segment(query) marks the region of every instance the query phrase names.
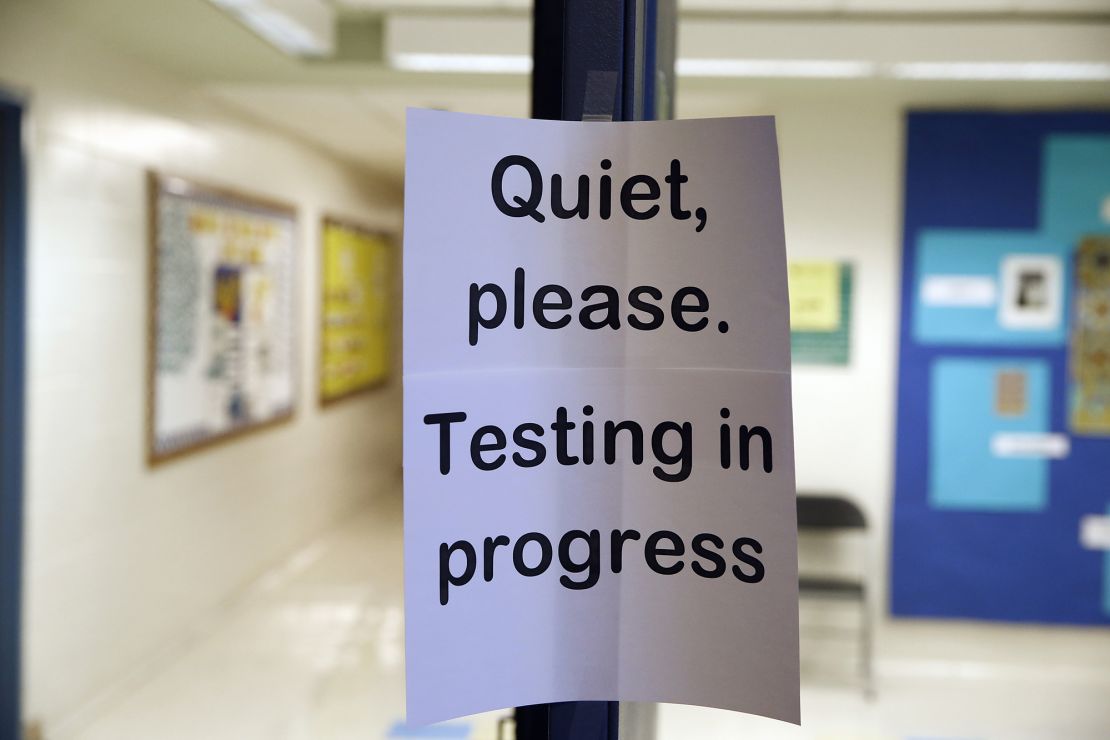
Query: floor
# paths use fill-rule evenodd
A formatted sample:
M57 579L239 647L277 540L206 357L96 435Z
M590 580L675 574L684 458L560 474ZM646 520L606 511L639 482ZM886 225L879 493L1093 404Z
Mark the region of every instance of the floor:
M403 724L403 633L400 506L393 501L361 512L271 570L240 598L198 628L190 640L158 666L110 694L79 721L50 735L50 740L332 740L383 738L496 738L499 714L480 715L423 731ZM912 740L1078 740L1110 738L1110 634L1105 631L1021 628L960 624L902 622L884 625L879 634L876 699L867 699L851 669L852 643L841 638L803 639L803 727L728 712L676 705L659 705L654 718L660 740L717 739Z

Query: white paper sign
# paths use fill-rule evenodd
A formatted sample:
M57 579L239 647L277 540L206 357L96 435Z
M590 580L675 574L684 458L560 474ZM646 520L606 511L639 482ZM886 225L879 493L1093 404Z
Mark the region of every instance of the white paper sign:
M502 707L571 700L661 701L725 707L798 723L797 553L786 268L777 148L772 117L639 123L578 123L520 120L412 110L408 114L404 253L405 549L408 721L419 724Z

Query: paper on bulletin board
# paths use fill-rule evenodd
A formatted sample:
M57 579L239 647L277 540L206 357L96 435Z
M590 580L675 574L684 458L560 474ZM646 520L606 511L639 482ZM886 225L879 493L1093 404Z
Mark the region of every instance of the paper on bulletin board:
M850 357L852 282L852 265L844 262L790 262L789 267L790 313L792 359L797 364L846 365Z
M609 124L517 120L413 110L409 112L405 202L404 391L406 646L408 722L419 724L502 707L571 700L639 700L702 704L798 722L797 569L787 286L777 154L773 118ZM575 210L580 175L588 177L588 208Z
M1070 353L1071 403L1070 424L1075 434L1091 436L1110 436L1110 236L1088 236L1081 241L1076 255L1076 324L1070 338Z
M380 384L387 378L390 366L390 273L389 244L384 236L354 225L327 218L323 226L321 361L320 400L327 403Z
M840 264L832 262L792 262L788 264L791 331L833 331L840 326Z
M293 350L293 318L295 222L294 209L252 197L204 186L178 178L150 176L154 227L152 235L153 310L151 315L149 460L156 462L240 432L290 417L295 403L295 360Z
M1067 337L1065 275L1064 261L1071 245L1066 241L1034 232L964 229L923 229L916 242L914 305L911 316L915 341L927 345L1050 347L1063 344Z
M1056 255L1011 254L1003 258L1000 265L1002 292L998 316L999 324L1006 329L1019 331L1056 329L1062 323L1064 292L1063 288L1064 274L1062 260Z

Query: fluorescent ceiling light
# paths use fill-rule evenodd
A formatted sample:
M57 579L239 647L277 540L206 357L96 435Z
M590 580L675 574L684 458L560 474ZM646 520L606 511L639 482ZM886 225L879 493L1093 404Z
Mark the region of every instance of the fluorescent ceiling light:
M397 70L423 72L456 72L524 74L531 72L533 62L531 57L526 55L513 55L437 53L398 53L391 57L392 66Z
M304 57L321 57L333 54L335 47L335 28L336 22L334 10L322 0L210 0L216 5L233 15L250 29L286 54Z
M706 58L681 58L676 61L676 73L681 76L696 77L794 78L857 78L873 76L877 66L872 62L847 60L757 59Z
M676 61L676 75L683 77L785 78L811 79L889 77L910 80L966 80L1093 81L1110 80L1110 63L1086 62L908 62L883 65L861 60L751 59L712 58L681 58ZM532 68L532 57L520 54L415 53L398 53L391 56L391 65L398 70L420 72L510 74L528 74Z
M1110 63L1082 62L909 62L892 64L889 69L890 76L900 79L931 80L1006 80L1093 81L1110 80Z
M676 74L683 76L828 78L833 77L865 77L875 74L875 64L859 61L799 60L690 59L679 59L676 63ZM452 72L526 74L532 70L532 58L528 55L447 53L398 53L391 56L392 66L398 70L421 72Z

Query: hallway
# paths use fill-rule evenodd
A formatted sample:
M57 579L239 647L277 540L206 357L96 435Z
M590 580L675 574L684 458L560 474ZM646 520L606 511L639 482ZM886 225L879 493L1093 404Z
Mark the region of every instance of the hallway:
M188 640L104 694L99 702L57 729L56 737L77 740L366 740L373 738L461 738L493 740L501 713L491 713L428 728L405 728L400 494L363 509L260 576L246 592L196 627ZM1110 635L1091 630L1064 630L900 621L883 625L878 639L878 699L867 702L846 669L850 643L803 634L803 728L752 716L688 706L661 705L658 717L659 737L665 740L788 739L894 740L904 738L996 738L1000 740L1100 740L1110 722L1110 678L1104 670L1110 659Z
M58 736L89 740L206 739L215 740L308 740L318 738L439 737L493 738L497 717L482 716L457 723L461 733L414 734L403 728L404 698L400 496L353 514L346 522L303 548L259 577L249 590L195 628L189 640L119 686L81 721L58 730Z

